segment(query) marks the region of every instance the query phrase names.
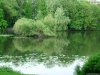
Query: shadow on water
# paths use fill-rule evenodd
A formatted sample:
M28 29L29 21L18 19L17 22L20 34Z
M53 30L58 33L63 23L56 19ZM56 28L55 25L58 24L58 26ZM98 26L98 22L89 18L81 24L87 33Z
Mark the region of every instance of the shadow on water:
M41 64L41 63L45 66L49 68L53 68L56 64L57 65L64 68L68 66L68 64L72 64L76 59L84 59L96 53L100 52L100 45L99 40L100 42L100 37L99 32L83 32L85 33L79 32L75 32L63 33L59 32L57 35L57 37L53 37L44 39L35 39L27 37L22 38L18 37L8 37L0 36L0 60L2 64L11 62L15 65L20 65L24 63L31 62L35 62L32 64ZM6 65L7 64L3 65L6 66Z

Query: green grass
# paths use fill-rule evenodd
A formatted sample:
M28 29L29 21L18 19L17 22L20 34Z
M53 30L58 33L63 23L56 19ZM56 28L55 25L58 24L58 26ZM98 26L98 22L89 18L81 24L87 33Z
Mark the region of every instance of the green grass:
M25 75L23 74L22 74L19 72L14 71L10 68L5 67L1 67L0 70L0 75Z

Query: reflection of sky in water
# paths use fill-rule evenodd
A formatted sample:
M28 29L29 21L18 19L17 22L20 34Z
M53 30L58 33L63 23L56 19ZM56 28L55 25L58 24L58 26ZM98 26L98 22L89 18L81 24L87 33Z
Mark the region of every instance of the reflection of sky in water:
M55 65L54 67L50 68L45 67L42 63L38 64L37 63L32 61L33 62L24 62L23 64L19 65L17 65L17 66L12 63L13 62L9 62L5 63L7 62L3 63L5 62L0 62L0 66L8 66L12 68L17 71L19 71L25 74L31 74L44 75L73 75L75 67L75 66L80 65L82 65L84 62L84 60L80 58L81 59L77 59L75 60L70 64L68 64L68 66L63 67L65 66L61 66ZM35 64L37 65L34 65Z

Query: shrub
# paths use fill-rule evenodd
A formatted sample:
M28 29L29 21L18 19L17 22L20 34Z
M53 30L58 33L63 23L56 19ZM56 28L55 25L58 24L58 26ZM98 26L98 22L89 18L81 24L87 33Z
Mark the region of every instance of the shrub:
M89 59L83 67L82 69L84 73L100 73L100 54L96 54L98 55L95 55L89 58Z
M36 35L40 36L41 35L54 36L55 34L50 30L51 29L47 27L42 21L43 20L37 20L35 21L31 19L21 18L23 19L19 19L15 24L13 28L13 29L15 33L16 34L24 36L29 36Z
M43 18L43 15L41 11L38 11L36 17L34 18L39 20Z
M44 22L43 20L44 24L47 24L45 25L51 29L49 30L55 31L55 27L56 21L54 17L53 18L52 14L48 14L44 19Z
M88 60L83 66L81 69L77 69L77 75L85 75L89 73L90 74L96 73L100 73L100 54L96 54L98 55L91 56Z
M40 20L36 20L35 23L36 28L36 32L38 32L38 34L41 34L49 36L54 36L56 34L54 32L49 29L51 28L47 26Z
M34 24L35 24L36 28L36 30L35 31L39 34L43 34L43 30L46 28L44 24L41 20L36 20Z
M32 31L36 28L32 26L35 24L33 23L35 22L31 19L22 18L18 20L15 24L13 28L13 29L15 33L16 34L25 36L32 35L36 32Z
M50 28L50 30L54 32L63 30L67 30L67 25L69 24L70 20L68 17L64 16L64 13L62 9L60 8L58 8L54 15L54 16L53 18L52 14L48 14L44 19L44 23Z

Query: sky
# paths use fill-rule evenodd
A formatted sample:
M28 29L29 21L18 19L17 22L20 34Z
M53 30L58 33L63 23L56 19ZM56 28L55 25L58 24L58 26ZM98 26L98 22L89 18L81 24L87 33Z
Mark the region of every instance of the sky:
M96 0L96 1L100 1L100 0Z
M96 0L96 1L100 1L100 0Z
M100 1L100 0L96 0L96 1Z

